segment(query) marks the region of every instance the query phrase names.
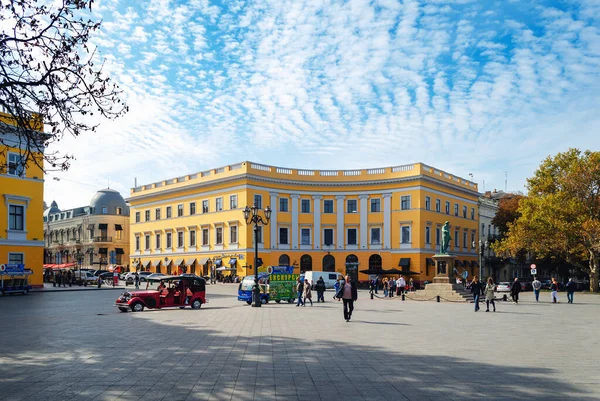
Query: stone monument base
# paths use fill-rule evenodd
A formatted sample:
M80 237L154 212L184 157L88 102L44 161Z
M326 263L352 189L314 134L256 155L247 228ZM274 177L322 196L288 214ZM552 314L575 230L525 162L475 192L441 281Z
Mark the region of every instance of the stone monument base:
M471 301L473 298L469 291L465 290L463 285L455 284L454 279L454 262L455 256L448 254L437 254L432 257L435 261L436 275L433 279L433 282L426 285L424 290L417 291L414 295L415 299L436 301L438 296L444 301Z

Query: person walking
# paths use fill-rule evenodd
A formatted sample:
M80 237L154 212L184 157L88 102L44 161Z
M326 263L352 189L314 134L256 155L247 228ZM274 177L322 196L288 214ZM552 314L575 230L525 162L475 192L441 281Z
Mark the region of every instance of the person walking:
M378 294L378 286L379 282L378 281L378 277L375 277L374 282L374 293L377 294Z
M397 286L397 295L400 296L405 293L406 283L406 282L403 276L401 274L398 279L396 284Z
M484 290L484 294L486 303L486 312L490 312L489 311L490 302L492 304L494 313L496 311L495 300L495 293L494 295L495 289L495 284L492 278L493 277L489 277L487 281L487 283Z
M559 287L558 283L555 278L552 278L551 280L551 284L550 288L551 292L551 298L553 303L557 303L559 302L558 293Z
M521 292L521 284L518 279L518 277L516 277L511 285L511 296L515 304L518 304L519 296L520 290Z
M387 278L384 278L382 281L383 290L384 294L384 297L387 297L388 295L388 282Z
M351 280L350 276L347 275L344 281L336 295L338 299L342 299L343 303L343 307L344 319L348 322L350 321L354 308L354 303L357 299L357 287L355 282Z
M536 277L532 283L532 285L536 301L537 302L539 302L539 296L542 285L542 284Z
M474 276L473 281L472 281L470 290L473 295L474 299L475 309L474 311L476 312L480 310L479 303L480 295L481 295L483 291L483 287L479 280L477 276Z
M395 279L393 278L391 278L389 282L389 287L390 285L389 291L389 295L391 299L394 295L395 290L396 291L397 284Z
M304 284L302 280L298 277L296 285L297 295L298 299L296 307L300 306L300 304L304 305L303 298L304 288Z
M69 283L69 287L72 287L72 274L71 270L68 270L67 273L67 282Z
M573 282L572 278L569 278L569 280L567 283L565 287L567 292L567 295L568 303L573 303L573 299L576 286L577 285Z
M325 283L322 277L323 276L320 276L316 283L315 288L317 292L317 302L325 302L324 299L324 293L326 289Z
M409 289L408 287L409 292L413 292L415 291L414 288L414 283L413 278L410 278L409 283Z
M309 280L305 280L304 284L303 295L303 306L306 306L306 302L307 300L310 302L311 306L313 305L312 300L312 285L310 281Z
M139 289L140 279L138 272L135 272L134 275L135 288L138 289Z

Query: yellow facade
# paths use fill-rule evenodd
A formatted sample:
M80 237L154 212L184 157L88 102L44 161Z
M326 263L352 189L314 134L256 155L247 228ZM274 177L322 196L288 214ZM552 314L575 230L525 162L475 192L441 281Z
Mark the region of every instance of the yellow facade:
M29 159L26 170L14 166L13 162L21 158L23 150L19 148L19 142L13 131L14 122L8 114L0 112L0 133L3 137L4 144L0 150L0 192L3 198L0 204L0 264L9 263L23 263L27 269L31 269L33 273L30 277L30 284L36 287L43 286L42 278L44 247L44 238L42 217L43 211L43 172L41 167L43 162L43 156L40 152L33 155L37 163ZM35 128L42 131L43 127L39 121L34 120Z
M437 233L446 220L450 222L453 238L450 249L459 261L457 269L460 274L465 268L470 276L477 273L475 241L477 237L478 195L476 184L420 163L392 167L360 170L298 170L244 162L138 187L131 190L131 257L134 264L155 271L174 273L179 269L198 274L209 274L211 267L232 268L231 272L241 276L253 274L254 254L253 227L246 224L241 210L247 205L251 207L258 195L261 209L270 206L273 211L271 221L262 229L258 255L266 266L290 263L299 271L312 270L357 274L359 281L367 280L369 271L397 269L410 272L415 281L431 280L435 274L431 256L438 252Z

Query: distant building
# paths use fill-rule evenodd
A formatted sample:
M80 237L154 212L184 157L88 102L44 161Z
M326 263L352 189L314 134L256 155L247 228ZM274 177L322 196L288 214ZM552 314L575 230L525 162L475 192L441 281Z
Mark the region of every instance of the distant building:
M13 118L8 114L0 111L0 135L3 143L0 147L0 194L2 198L0 202L0 264L24 264L25 268L34 271L29 280L31 285L38 287L43 285L42 277L43 269L43 227L42 223L44 183L43 178L43 154L35 151L43 147L33 146L37 149L30 149L32 153L24 168L21 161L27 150L16 134L16 124ZM43 132L43 123L33 120L36 131Z
M127 268L129 264L129 207L119 192L108 188L97 191L91 200L89 205L66 210L59 209L57 203L53 201L48 209L44 211L44 238L46 246L45 264L75 264L81 267L103 269L111 265Z

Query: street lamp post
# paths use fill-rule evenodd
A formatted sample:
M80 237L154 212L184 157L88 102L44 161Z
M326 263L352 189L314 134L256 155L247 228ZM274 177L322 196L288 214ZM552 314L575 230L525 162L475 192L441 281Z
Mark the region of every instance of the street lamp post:
M267 225L271 217L271 210L268 205L264 210L264 219L259 213L259 208L254 204L251 208L247 206L243 209L243 212L245 220L248 225L252 223L254 226L254 262L255 274L253 293L253 307L261 307L260 293L260 289L258 281L258 239L259 225Z
M489 243L486 239L486 242L479 240L479 273L480 279L483 279L482 275L484 272L484 268L483 264L484 260L484 252L487 247L489 250Z

